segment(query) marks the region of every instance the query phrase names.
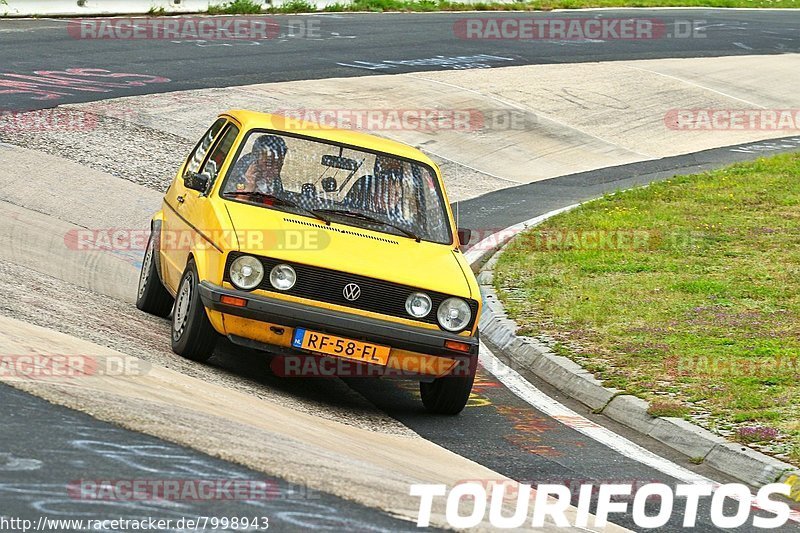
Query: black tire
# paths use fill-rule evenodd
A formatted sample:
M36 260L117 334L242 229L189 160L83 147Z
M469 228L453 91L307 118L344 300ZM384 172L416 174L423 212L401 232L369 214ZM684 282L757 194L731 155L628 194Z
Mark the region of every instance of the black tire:
M474 361L462 361L451 375L438 378L430 382L420 382L420 392L423 405L429 413L444 415L457 415L462 411L468 402L475 377L475 366Z
M205 362L212 356L218 336L209 320L198 291L199 279L194 261L190 260L180 282L173 310L171 337L172 351L181 356L199 362Z
M155 245L156 247L155 235L152 231L150 235L142 264L137 292L137 297L136 304L137 308L145 312L164 318L168 317L173 305L174 300L170 294L163 285L158 274L156 262L157 259Z

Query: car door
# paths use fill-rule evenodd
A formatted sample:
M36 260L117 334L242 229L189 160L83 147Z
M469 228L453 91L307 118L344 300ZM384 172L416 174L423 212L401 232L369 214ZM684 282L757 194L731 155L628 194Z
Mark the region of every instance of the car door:
M191 220L191 207L197 208L195 200L201 193L187 188L184 182L189 173L199 173L213 146L228 122L227 118L218 118L201 138L187 158L163 198L163 217L160 248L160 257L164 281L170 291L175 293L185 266L193 239L200 238ZM186 205L189 200L190 206Z
M212 247L222 253L237 245L236 237L229 231L230 219L221 203L212 201L209 196L219 175L225 170L225 163L229 153L239 133L239 127L232 122L228 122L221 131L204 161L202 162L198 174L208 179L207 184L203 191L186 189L183 202L179 202L177 211L184 219L194 233L194 242L206 249ZM180 253L177 257L178 265L185 265L188 259L188 254L190 250L185 247L179 247Z

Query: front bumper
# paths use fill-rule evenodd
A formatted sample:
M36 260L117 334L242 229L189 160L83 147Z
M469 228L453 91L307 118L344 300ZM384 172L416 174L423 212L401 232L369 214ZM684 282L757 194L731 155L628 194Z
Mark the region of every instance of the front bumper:
M407 351L442 357L462 358L466 356L477 356L479 345L478 337L468 337L431 329L411 326L347 313L245 292L221 287L203 280L199 287L201 299L206 308L226 314L291 327L302 327L325 333L388 346ZM220 301L222 296L230 296L247 300L245 308L225 304ZM449 340L469 345L469 352L463 352L446 348L444 343Z

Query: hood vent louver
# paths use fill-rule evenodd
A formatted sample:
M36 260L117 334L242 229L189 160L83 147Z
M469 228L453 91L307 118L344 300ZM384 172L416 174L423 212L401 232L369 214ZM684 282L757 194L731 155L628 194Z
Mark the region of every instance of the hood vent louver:
M392 244L399 244L398 241L387 238L378 237L356 231L343 229L325 225L308 222L291 218L285 217L283 221L292 223L339 233L355 236Z

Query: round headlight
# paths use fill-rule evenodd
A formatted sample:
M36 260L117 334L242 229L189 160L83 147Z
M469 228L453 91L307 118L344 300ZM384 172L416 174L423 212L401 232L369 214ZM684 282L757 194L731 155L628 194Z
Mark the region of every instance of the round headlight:
M451 331L459 331L465 328L471 320L471 311L469 305L463 300L459 298L448 298L438 307L437 317L439 324L445 329Z
M230 277L233 284L238 288L244 290L251 290L255 288L262 282L264 275L264 271L263 266L259 260L252 256L243 255L237 258L232 263L230 269Z
M270 282L274 288L285 291L291 289L295 284L297 278L295 270L290 265L284 264L274 266L270 273Z
M430 313L432 307L432 303L429 296L420 292L410 294L406 301L405 306L406 311L412 316L416 318L422 318L426 316Z

